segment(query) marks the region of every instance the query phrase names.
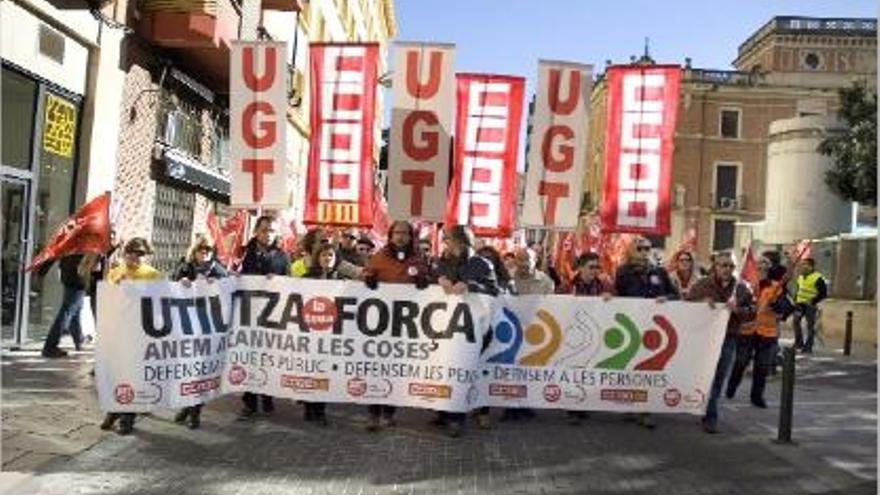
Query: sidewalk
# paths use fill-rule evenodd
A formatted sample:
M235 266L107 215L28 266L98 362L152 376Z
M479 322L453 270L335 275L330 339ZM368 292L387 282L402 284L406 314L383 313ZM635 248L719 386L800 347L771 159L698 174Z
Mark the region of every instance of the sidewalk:
M769 410L759 410L747 404L748 379L734 401L722 401L723 434L710 436L701 432L696 416L661 416L658 428L651 432L612 414L595 414L581 427L568 426L561 412L541 410L535 420L521 423L498 423L492 431L480 431L470 425L466 436L454 441L425 425L432 415L425 411L401 410L399 428L379 434L364 433L364 407L328 405L331 427L324 429L303 424L301 407L281 400L273 417L252 422L236 422L237 397L226 397L205 407L203 429L192 432L171 422L171 411L140 418L135 436L123 437L97 429L100 418L91 384L91 353L64 360L44 360L31 351L3 355L3 475L0 492L20 494L203 494L488 493L610 494L614 493L675 494L875 494L877 475L877 389L875 360L825 354L798 358L794 433L795 445L775 445L780 376L771 379L768 389Z

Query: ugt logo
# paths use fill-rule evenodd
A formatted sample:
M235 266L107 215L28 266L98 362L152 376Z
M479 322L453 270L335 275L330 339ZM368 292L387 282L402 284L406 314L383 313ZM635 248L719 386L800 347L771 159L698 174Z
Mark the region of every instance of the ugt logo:
M677 332L667 318L661 315L654 315L652 319L658 328L649 328L642 333L628 316L621 313L616 313L615 320L619 326L609 328L604 333L604 343L606 347L617 352L597 364L596 368L604 369L625 370L642 347L655 353L648 358L635 365L634 370L656 371L663 370L668 362L675 354L678 344Z
M496 316L497 320L493 327L495 340L506 347L489 358L486 362L502 364L518 364L524 366L546 366L559 349L562 342L563 333L559 324L551 314L540 308L536 313L538 321L531 324L524 329L518 317L507 308L503 308L500 315ZM524 342L536 349L518 358Z

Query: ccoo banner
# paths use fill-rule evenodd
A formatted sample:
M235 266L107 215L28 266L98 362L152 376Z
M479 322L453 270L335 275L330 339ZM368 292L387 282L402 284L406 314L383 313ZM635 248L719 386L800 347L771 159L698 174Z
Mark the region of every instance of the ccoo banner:
M562 228L570 229L577 227L582 193L584 169L586 162L589 102L592 85L592 66L571 63L541 60L539 64L538 88L532 122L531 142L529 148L527 179L521 225L531 227Z
M449 170L449 158L455 84L453 68L455 46L447 44L425 43L396 43L394 71L392 120L390 137L388 170L389 180L389 213L394 220L410 220L414 218L437 222L442 221L445 212Z
M454 149L454 174L451 182L445 219L447 225L470 225L476 235L487 237L509 237L514 228L516 204L516 170L524 86L524 78L482 74L457 74L456 135Z
M286 145L287 79L286 44L282 42L246 41L234 41L231 48L230 79L230 103L231 205L236 208L264 207L285 208L290 204L285 155Z
M607 71L608 91L604 188L604 197L601 209L602 230L606 232L623 232L662 236L668 235L670 230L670 196L673 143L679 94L680 66L637 66L612 66Z
M372 226L372 216L374 127L378 55L378 44L312 43L310 49L311 82L310 147L304 224Z
M198 281L188 288L173 282L100 284L96 373L101 408L112 411L144 411L193 405L229 393L250 391L299 400L385 404L462 412L485 406L702 414L729 318L727 309L711 309L705 304L618 298L610 301L562 295L493 298L482 295L447 296L437 285L415 292L409 284L383 284L375 291L353 282L243 276L210 283Z

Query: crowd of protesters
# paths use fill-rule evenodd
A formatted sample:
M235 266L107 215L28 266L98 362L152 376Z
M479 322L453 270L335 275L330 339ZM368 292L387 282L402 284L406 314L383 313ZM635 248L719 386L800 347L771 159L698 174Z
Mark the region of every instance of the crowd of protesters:
M254 224L252 237L243 248L239 269L229 272L217 258L211 240L200 234L170 278L187 286L200 278L209 282L231 275L287 276L329 280L359 280L373 290L384 284L408 284L419 290L437 283L447 294L525 295L570 294L575 296L645 298L661 303L676 299L726 306L731 312L702 424L706 433L718 433L718 401L723 389L733 399L747 368L752 365L751 404L765 409L764 388L777 353L780 324L793 314L797 348L810 353L814 342L817 306L827 295L826 283L809 257L798 262L798 277L782 265L779 252L763 252L758 262L759 281L753 288L737 277L736 255L729 251L714 252L706 267L699 267L694 253L685 249L675 253L665 268L652 257L652 243L644 237L634 236L625 257L614 273L604 273L601 253L587 252L575 259L572 280L562 280L558 272L538 244L503 253L489 245L481 245L467 226L453 226L445 232L442 253L434 257L430 239L420 237L411 222L394 221L377 249L377 242L355 228L336 232L320 227L310 229L300 240L294 253L286 253L279 245L273 216L260 216ZM112 241L112 249L103 255L73 255L62 258L59 263L64 293L63 303L42 351L44 357L59 358L67 355L58 346L62 333L69 332L78 351L84 342L78 321L85 295L90 295L94 305L97 280L105 279L112 283L162 279L162 275L145 260L153 252L147 239L133 238L124 243ZM274 413L272 396L247 392L242 395L241 420ZM395 426L395 406L377 404L368 406L368 431L377 431ZM463 434L466 414L439 412L431 423L446 430L451 437ZM108 431L119 421L118 433L132 433L135 414L110 412L100 426ZM325 403L303 402L305 421L325 426L328 422ZM174 420L193 429L200 427L201 404L181 410ZM527 409L505 409L500 420L513 421L533 418L534 413ZM488 407L474 412L474 420L480 428L490 428ZM634 417L641 426L652 429L657 425L652 414L641 414ZM589 417L585 411L568 411L569 422L577 426ZM484 351L491 343L491 330L479 329ZM119 245L122 253L111 266L110 257ZM785 289L792 278L797 290ZM806 339L800 324L806 321Z

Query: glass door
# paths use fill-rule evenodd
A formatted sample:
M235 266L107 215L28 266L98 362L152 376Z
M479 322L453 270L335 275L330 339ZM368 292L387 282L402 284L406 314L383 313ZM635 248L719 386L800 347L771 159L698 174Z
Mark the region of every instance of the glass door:
M27 244L29 192L28 181L4 176L0 182L0 202L2 202L2 213L0 213L0 234L2 241L2 334L0 338L3 347L17 345L20 341L20 323L23 319L21 298L25 291L24 265L27 251Z

